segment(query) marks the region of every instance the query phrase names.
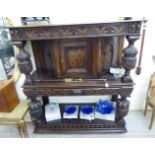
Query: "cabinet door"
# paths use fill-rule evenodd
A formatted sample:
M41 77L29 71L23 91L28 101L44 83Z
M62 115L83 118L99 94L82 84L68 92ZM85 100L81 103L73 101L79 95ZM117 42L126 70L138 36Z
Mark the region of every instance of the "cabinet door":
M86 40L80 40L78 41L62 41L60 47L61 61L61 65L63 77L68 78L88 78L90 75L91 77L91 63L92 59L91 48L90 42Z

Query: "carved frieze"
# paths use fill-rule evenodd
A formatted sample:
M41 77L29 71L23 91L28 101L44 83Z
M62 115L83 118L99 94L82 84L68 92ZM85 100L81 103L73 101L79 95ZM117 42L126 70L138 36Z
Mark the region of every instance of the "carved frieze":
M100 88L84 89L85 88L81 89L46 89L48 88L44 89L24 89L24 93L28 96L63 96L72 95L76 96L81 95L102 95L115 94L113 95L118 94L120 94L122 96L130 96L131 93L133 89L132 87L128 87L126 88Z
M89 37L109 36L126 35L135 35L139 36L140 35L141 21L124 21L122 22L100 23L92 24L69 25L65 25L51 26L53 25L41 26L15 27L9 27L11 35L13 41L28 40L33 40L52 39L70 38Z

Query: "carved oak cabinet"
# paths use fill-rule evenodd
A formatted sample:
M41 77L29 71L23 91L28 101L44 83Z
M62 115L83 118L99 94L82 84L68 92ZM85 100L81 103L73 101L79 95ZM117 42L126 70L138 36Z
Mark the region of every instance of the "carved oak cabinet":
M136 64L137 49L134 47L134 43L140 36L141 25L143 21L139 20L129 20L127 21L122 21L102 23L65 25L50 25L11 27L9 27L13 43L19 48L20 52L17 57L19 68L22 73L26 74L26 80L23 86L24 92L32 101L29 108L31 116L35 126L35 132L47 133L60 132L75 132L79 133L94 132L99 133L126 132L126 124L124 118L127 114L129 109L129 102L127 99L130 95L133 89L134 83L130 75L130 70L134 68ZM82 96L85 95L112 95L113 101L116 101L116 108L115 121L100 120L96 119L92 121L76 120L67 120L63 119L51 122L46 122L45 117L45 106L48 102L48 96ZM31 41L36 68L36 70L32 72L33 68L31 61L29 52L24 49L25 44L27 41ZM117 68L125 68L125 74L119 78L114 77L110 72L110 67ZM124 49L124 40L127 39L128 43L127 47ZM42 97L42 102L36 99L38 96ZM108 82L108 87L104 84Z

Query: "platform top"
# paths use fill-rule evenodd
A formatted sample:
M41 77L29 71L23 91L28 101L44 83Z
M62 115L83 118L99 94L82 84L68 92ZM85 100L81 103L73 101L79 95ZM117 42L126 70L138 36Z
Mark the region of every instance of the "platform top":
M125 20L121 21L116 21L97 23L80 24L52 25L35 25L21 26L17 26L9 27L11 35L12 40L15 41L37 40L47 40L54 39L81 38L99 37L118 36L125 36L129 35L133 36L137 36L137 39L140 35L140 34L142 22L146 22L146 20Z

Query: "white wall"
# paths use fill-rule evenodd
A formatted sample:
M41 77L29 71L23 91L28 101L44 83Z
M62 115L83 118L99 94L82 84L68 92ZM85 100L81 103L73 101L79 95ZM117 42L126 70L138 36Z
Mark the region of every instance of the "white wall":
M155 64L152 59L152 55L155 55L155 44L154 40L155 32L154 26L155 28L155 21L152 19L154 18L148 18L148 20L146 32L146 36L145 40L143 56L142 63L142 72L138 77L135 73L135 69L131 71L131 74L135 83L136 83L135 88L129 99L131 102L130 109L135 110L143 109L144 108L146 93L148 85L149 80L151 73L155 71ZM51 17L52 23L52 24L75 23L96 22L103 21L101 16L89 16L89 18L83 18L83 16L79 14L78 18L74 18L70 16L70 18L68 18L64 15L65 16L56 16ZM74 97L68 98L68 97L50 98L52 101L61 102L80 101L87 102L89 99L91 103L92 102L96 101L99 97L98 96L94 97ZM20 80L17 84L18 92L21 99L25 97L21 91L20 85L22 85L24 79L24 75L22 75ZM140 49L140 45L141 37L140 40L137 41L135 45L138 49ZM111 18L104 18L104 22L106 20L114 20L118 18L113 18L109 17ZM15 23L20 23L19 20L19 18L14 19ZM32 54L32 51L30 50L31 51L30 53ZM28 47L30 48L29 44Z
M135 88L132 94L130 99L131 103L130 109L143 109L145 104L146 91L147 91L149 80L151 75L155 70L155 65L153 61L152 56L155 55L155 44L154 40L155 32L154 28L155 26L155 20L154 22L153 18L148 18L147 28L146 31L146 35L144 47L142 63L142 75L141 73L138 77L135 73L135 70L132 70L132 74L131 74L135 82L136 83ZM139 50L140 46L140 44L139 46L140 40L136 45Z

